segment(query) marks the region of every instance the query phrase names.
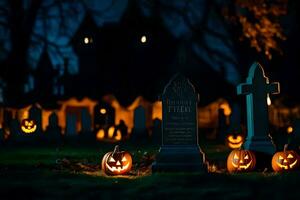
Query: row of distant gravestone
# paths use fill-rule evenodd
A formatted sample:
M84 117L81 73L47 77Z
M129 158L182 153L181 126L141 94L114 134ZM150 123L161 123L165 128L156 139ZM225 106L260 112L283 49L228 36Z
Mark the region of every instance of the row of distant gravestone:
M198 144L197 104L200 99L194 88L187 78L177 73L171 80L165 88L162 97L163 110L162 133L162 144L159 153L156 158L156 162L152 166L153 172L160 171L205 171L205 155ZM268 155L271 155L276 151L269 136L268 121L268 117L267 94L279 93L279 83L269 83L268 79L265 75L262 67L258 63L254 63L250 68L246 82L237 86L237 95L246 95L247 117L247 138L243 148Z
M85 142L92 143L97 142L96 138L97 130L91 131L83 131L79 133L75 132L75 129L73 134L68 133L62 134L62 130L58 123L58 119L56 114L52 113L49 117L49 125L44 132L40 130L40 125L36 124L38 128L34 132L28 133L23 132L21 128L23 124L16 119L11 120L9 125L9 138L5 142L5 136L8 132L8 129L0 129L0 144L4 142L13 144L16 143L24 143L34 144L39 141L59 145L68 142L77 142L84 144ZM129 139L134 142L138 141L140 144L147 143L151 143L159 145L161 136L161 120L157 119L154 119L150 137L149 132L146 128L140 127L134 128ZM120 122L120 124L114 125L115 129L120 130L122 135L123 140L127 140L128 132L127 127L124 123L122 127ZM114 136L111 137L114 138Z
M51 113L48 119L48 125L46 129L45 134L41 134L42 132L41 125L42 127L42 109L37 106L38 105L33 105L29 110L29 119L34 119L37 126L36 131L30 135L22 133L21 128L21 122L16 119L12 119L9 113L5 113L5 121L3 130L0 127L0 142L4 140L4 131L10 132L10 140L14 142L15 141L30 141L30 138L39 138L46 139L51 142L55 143L56 142L61 143L61 139L70 139L70 137L82 136L77 139L85 138L95 142L95 133L100 127L113 126L119 127L109 119L115 116L111 116L115 112L109 112L104 115L100 116L104 119L98 119L94 122L101 126L95 128L94 134L90 134L92 130L91 116L87 109L81 109L79 113L80 114L81 132L82 134L78 134L76 128L77 124L76 119L78 114L71 111L67 112L66 124L65 137L61 137L62 131L63 131L59 125L58 121L58 117L55 112ZM146 112L145 107L139 106L134 110L134 117L133 140L140 140L149 139L149 135L148 131L146 127ZM151 139L156 140L161 136L160 124L160 120L156 119L154 121L152 135ZM122 137L126 138L128 133L126 124L122 129Z

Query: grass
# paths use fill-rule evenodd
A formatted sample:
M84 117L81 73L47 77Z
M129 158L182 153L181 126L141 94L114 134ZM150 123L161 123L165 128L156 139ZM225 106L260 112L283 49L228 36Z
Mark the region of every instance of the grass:
M15 199L19 198L26 199L116 199L153 199L157 198L162 199L243 199L299 199L300 195L296 192L300 182L300 173L296 172L280 174L271 172L264 173L258 172L239 174L217 173L160 173L138 177L134 176L116 177L108 177L102 175L99 168L101 159L105 152L113 149L113 145L104 144L96 146L67 146L59 148L53 147L0 147L0 199ZM211 144L203 147L203 148L211 162L224 161L229 151L227 148L221 145ZM79 170L69 167L60 167L57 163L63 159L67 159L71 162L89 164L95 167L95 170L88 173L83 170ZM146 146L142 148L134 148L131 146L122 146L122 149L130 149L133 155L135 161L140 160L145 151L152 155L157 152L157 148Z

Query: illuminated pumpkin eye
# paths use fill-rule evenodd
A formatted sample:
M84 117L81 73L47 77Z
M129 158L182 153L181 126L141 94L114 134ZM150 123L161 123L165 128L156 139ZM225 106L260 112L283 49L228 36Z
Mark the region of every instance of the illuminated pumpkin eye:
M116 162L114 158L112 157L110 157L109 160L109 162Z
M278 159L280 160L283 160L283 157L281 156L280 155Z
M25 121L25 126L28 126L28 121Z
M123 162L127 161L126 157L123 157L122 159L122 163Z
M293 155L292 154L288 154L287 158L293 158Z
M239 159L239 158L235 153L234 158L235 159Z
M243 158L245 159L249 159L249 156L247 155Z

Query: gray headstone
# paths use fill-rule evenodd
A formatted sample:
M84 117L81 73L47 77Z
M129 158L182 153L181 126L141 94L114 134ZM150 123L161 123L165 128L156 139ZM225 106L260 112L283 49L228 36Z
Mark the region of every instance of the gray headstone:
M153 121L152 136L151 134L152 143L156 145L160 145L162 140L162 125L161 127L162 121L160 119L156 118Z
M20 140L22 141L24 137L23 138L23 133L21 132L20 125L20 121L19 123L18 119L13 119L10 121L9 130L10 128L11 138L14 141L20 141Z
M146 130L146 112L144 107L140 105L140 106L137 107L134 111L134 127L135 131L140 132L142 132Z
M66 132L67 136L73 136L77 135L77 129L76 131L77 123L76 125L77 118L76 114L72 113L67 113L66 118Z
M279 83L269 83L269 79L265 76L264 71L261 65L255 62L251 67L247 78L246 83L243 83L237 86L237 95L246 95L247 115L247 138L243 148L247 149L268 154L272 154L275 152L275 148L273 145L269 136L269 130L268 123L269 125L268 115L267 94L275 94L279 93Z
M56 113L54 112L52 112L49 117L48 120L48 127L51 128L55 128L59 127L58 121L58 117Z
M35 105L33 105L29 110L29 118L35 120L37 127L36 132L39 133L40 133L40 132L42 129L42 110Z
M140 105L134 111L134 125L130 139L134 141L135 140L141 142L141 141L146 142L149 138L148 132L146 126L146 111L144 107Z
M91 128L92 124L91 116L87 108L83 108L81 112L81 117L82 127L81 131L84 132L90 132L92 127Z
M153 172L160 171L204 171L204 155L198 144L198 121L197 110L198 96L193 86L188 79L177 73L166 86L162 95L162 108L163 112L162 129L162 144L159 153L156 158L156 162L152 165Z
M49 117L48 120L48 124L47 129L45 135L46 133L46 138L47 138L49 142L55 142L56 144L60 144L62 142L61 127L59 125L58 121L58 117L56 113L54 112L52 112Z

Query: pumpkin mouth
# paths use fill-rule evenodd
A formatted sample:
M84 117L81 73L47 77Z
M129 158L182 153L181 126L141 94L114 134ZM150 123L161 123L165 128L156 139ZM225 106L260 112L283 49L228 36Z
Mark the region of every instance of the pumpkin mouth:
M228 143L228 146L233 149L236 149L241 147L242 145L241 141L240 143Z
M252 160L246 165L238 165L233 162L232 161L232 165L236 168L241 169L248 169L252 162Z
M128 169L129 165L129 163L128 163L124 166L116 166L110 167L106 162L106 167L112 172L120 172Z
M37 127L37 125L33 125L35 126L29 127L21 126L22 131L26 133L32 133L36 131Z
M243 143L243 138L239 135L236 137L235 137L231 135L228 137L228 146L233 149L236 149L241 147Z
M297 164L298 160L295 160L292 164L288 165L284 165L277 162L277 165L282 168L286 170L288 170L289 166L291 170L296 164Z

